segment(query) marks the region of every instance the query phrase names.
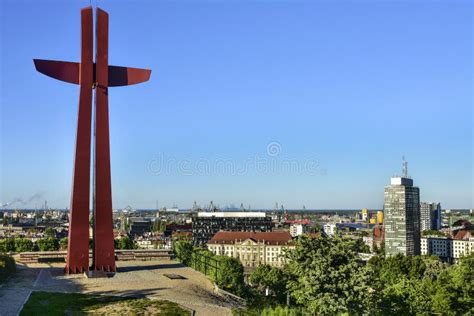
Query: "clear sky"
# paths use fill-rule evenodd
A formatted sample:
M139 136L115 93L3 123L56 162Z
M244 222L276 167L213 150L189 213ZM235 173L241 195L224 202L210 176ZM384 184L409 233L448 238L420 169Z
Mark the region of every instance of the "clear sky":
M278 202L288 208L382 208L384 187L393 175L401 172L402 154L409 162L409 173L420 188L422 201L440 201L444 208L473 208L473 6L471 1L310 1L100 1L99 6L110 13L109 64L153 69L151 80L146 84L109 89L113 207L155 208L156 204L189 208L195 199L202 206L214 200L215 204L271 208ZM79 86L57 81L35 72L32 58L79 61L80 8L89 5L89 1L25 1L1 0L1 43L1 154L0 203L22 199L18 207L40 207L47 199L49 207L69 207Z

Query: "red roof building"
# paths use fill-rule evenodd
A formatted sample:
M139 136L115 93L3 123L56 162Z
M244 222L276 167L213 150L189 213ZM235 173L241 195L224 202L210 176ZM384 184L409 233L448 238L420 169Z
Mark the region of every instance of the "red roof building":
M282 267L285 263L285 258L284 254L287 249L294 248L291 235L288 231L258 232L242 232L220 231L211 238L207 244L208 249L215 254L218 255L233 257L239 259L244 267L249 268L253 268L263 264L267 264L278 267Z

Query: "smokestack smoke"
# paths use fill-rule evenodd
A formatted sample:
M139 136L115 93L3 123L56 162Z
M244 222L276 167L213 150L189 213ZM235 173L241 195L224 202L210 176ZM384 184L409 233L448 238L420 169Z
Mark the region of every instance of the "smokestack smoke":
M43 194L38 192L39 193L36 193L27 199L26 200L21 197L18 197L7 203L1 205L1 207L12 206L16 204L25 205L34 201L42 198Z

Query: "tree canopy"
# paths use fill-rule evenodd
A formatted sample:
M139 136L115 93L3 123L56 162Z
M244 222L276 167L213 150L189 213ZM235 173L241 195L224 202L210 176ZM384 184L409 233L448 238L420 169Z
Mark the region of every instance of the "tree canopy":
M54 238L56 238L56 232L53 228L49 227L47 228L46 228L44 233L45 237Z
M357 247L354 241L344 239L339 236L332 238L321 237L317 238L310 238L303 236L297 240L295 249L288 251L287 256L288 262L286 269L289 274L289 280L287 286L292 298L299 304L306 307L311 313L325 314L353 313L357 314L365 312L370 309L373 289L369 286L371 277L371 270L359 264L357 258Z
M37 243L40 251L54 251L59 249L59 243L57 239L55 238L49 237L39 239Z
M268 288L275 296L280 303L284 303L286 298L286 292L287 276L285 272L281 269L267 265L260 265L250 274L249 278L249 282L261 292L265 291Z
M400 254L387 258L377 257L369 260L369 267L375 271L376 278L374 284L376 291L380 294L378 310L387 315L406 314L434 314L455 315L472 314L474 310L474 253L461 259L460 264L450 265L441 262L437 257L405 256Z
M15 238L14 242L15 244L15 251L18 252L26 252L33 251L34 244L31 240L24 238Z
M114 240L115 242L115 248L118 249L135 249L136 247L134 242L127 236Z

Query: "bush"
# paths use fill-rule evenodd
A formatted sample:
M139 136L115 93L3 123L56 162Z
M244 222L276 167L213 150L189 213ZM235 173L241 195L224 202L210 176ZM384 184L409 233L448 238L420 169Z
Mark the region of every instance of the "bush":
M232 312L234 316L309 316L314 314L309 312L302 308L298 307L277 306L275 307L249 308L245 310L235 309Z
M15 243L14 238L8 238L4 239L1 239L0 242L0 252L6 252L15 251Z
M33 250L33 246L34 246L32 241L28 239L24 238L16 238L14 242L15 246L15 251L18 252L28 252Z
M115 248L116 249L135 249L135 243L128 237L121 237L123 238L116 239L114 240Z
M173 243L173 249L176 256L180 261L186 265L191 266L192 263L192 259L193 247L190 241L181 240Z
M277 268L269 265L260 265L253 271L249 277L249 280L253 287L255 287L261 294L268 288L276 298L278 302L283 303L286 301L286 292L287 276L282 269Z
M45 237L56 238L56 232L53 228L49 227L44 231L44 235Z
M0 254L0 283L4 282L6 278L10 276L15 272L16 266L14 259L10 256L6 254Z
M46 238L39 239L37 243L40 251L55 251L59 249L59 243L57 239L56 238L46 237Z
M175 254L178 259L185 264L206 275L222 289L239 296L246 296L247 290L244 281L244 268L238 259L224 256L219 256L215 255L207 249L199 247L195 247L188 241L180 240L182 241L176 241L173 245Z
M59 243L60 245L60 249L63 250L67 250L68 248L68 237L63 237L65 238L60 239Z
M218 274L216 282L219 287L236 295L240 296L244 296L246 292L244 280L244 269L241 263L238 259L230 257L222 256L214 256L217 260L218 264Z

